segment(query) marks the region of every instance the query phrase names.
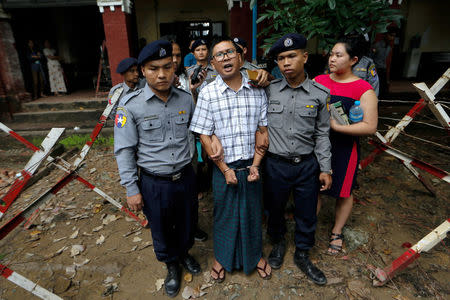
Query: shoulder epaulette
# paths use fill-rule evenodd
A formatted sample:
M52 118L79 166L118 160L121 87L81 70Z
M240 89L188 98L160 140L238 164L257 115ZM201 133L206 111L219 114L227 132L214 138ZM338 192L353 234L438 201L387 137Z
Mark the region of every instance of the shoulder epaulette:
M312 85L323 91L328 94L330 91L329 89L321 84L316 82L317 81L310 80L312 81L310 81Z
M141 89L139 89L131 93L129 93L123 97L120 101L120 105L124 105L141 93L143 90Z
M281 78L277 78L273 80L269 83L273 84L281 82L283 80Z
M120 83L115 85L110 89L109 95L110 94L111 94L118 88L123 86L123 82Z

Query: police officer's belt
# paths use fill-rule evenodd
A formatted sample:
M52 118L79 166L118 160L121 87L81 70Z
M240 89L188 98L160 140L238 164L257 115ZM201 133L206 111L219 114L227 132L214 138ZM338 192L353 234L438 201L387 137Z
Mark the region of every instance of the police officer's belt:
M180 179L182 177L186 170L189 165L190 164L188 164L179 171L175 173L169 174L155 174L147 171L142 168L141 167L141 172L147 176L157 179L161 180L170 181L176 181Z
M288 157L280 156L280 155L269 152L266 152L266 156L267 156L276 160L278 160L286 162L292 164L298 164L302 161L306 160L312 157L313 153L308 154L304 155Z

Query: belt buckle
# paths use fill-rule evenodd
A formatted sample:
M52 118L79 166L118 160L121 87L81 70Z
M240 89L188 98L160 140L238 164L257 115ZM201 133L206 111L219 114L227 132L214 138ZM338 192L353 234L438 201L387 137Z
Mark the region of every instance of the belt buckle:
M173 175L172 175L171 179L173 180L171 181L175 181L181 178L181 172L178 173Z
M297 164L301 162L301 157L294 157L293 160L293 162Z

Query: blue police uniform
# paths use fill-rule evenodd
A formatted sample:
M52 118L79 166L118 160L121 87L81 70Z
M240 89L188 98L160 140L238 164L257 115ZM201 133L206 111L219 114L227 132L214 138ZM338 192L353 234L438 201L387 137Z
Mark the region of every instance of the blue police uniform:
M189 93L174 87L170 87L170 93L166 103L156 96L147 83L145 87L125 96L117 109L114 130L114 150L119 170L122 185L126 187L128 197L141 193L144 201L143 212L148 218L154 244L154 250L158 260L167 263L174 262L186 256L194 241L194 231L197 220L197 214L198 204L195 189L195 176L190 162L191 158L189 148L189 125L194 109L194 104ZM154 42L143 49L139 57L139 63L171 56L171 44L166 42L158 43ZM140 168L140 177L137 175Z

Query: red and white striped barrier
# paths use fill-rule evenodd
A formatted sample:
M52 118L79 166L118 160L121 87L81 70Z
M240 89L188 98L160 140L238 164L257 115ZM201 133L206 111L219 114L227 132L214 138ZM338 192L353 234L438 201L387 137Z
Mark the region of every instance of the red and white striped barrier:
M435 96L447 83L450 77L450 67L435 83L429 90L425 83L413 84L416 89L422 97L404 117L399 122L396 126L391 128L385 135L384 137L386 141L381 140L384 143L391 144L397 137L410 123L414 118L424 107L428 105L443 127L449 129L450 119L440 104L434 102ZM383 151L376 149L360 162L359 168L363 169L373 162L375 157Z
M0 274L7 279L18 286L19 286L35 295L36 296L42 299L51 300L63 300L63 299L47 290L35 283L14 271L1 264L0 265Z
M419 257L421 252L427 252L433 248L437 244L445 238L447 234L450 230L450 217L417 243L406 251L399 257L393 261L390 265L383 269L371 267L371 265L369 268L373 273L376 279L373 280L373 286L381 286L394 277L398 273L405 269L409 265Z
M0 129L5 132L13 136L23 142L28 146L35 152L24 168L21 172L21 176L15 180L11 187L2 199L4 204L0 204L0 219L25 187L27 183L34 174L40 165L43 160L48 156L51 150L60 137L63 133L65 129L63 128L52 128L51 130L44 140L41 145L42 150L27 141L22 137L13 131L1 122L0 124Z
M373 140L369 140L369 144L370 143L382 151L387 153L395 157L406 164L411 165L423 170L436 177L450 184L450 174L447 172L434 166L427 163L419 160L408 155L392 147L385 144L380 143Z

